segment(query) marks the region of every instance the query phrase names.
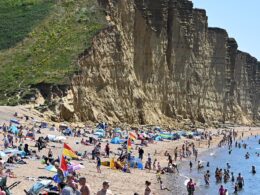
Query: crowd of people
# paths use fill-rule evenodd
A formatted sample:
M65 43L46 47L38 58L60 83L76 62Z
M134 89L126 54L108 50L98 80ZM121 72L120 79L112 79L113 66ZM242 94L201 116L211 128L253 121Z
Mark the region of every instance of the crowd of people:
M199 149L203 140L208 148L212 146L213 134L209 131L201 132L200 139L197 143L194 139L185 139L180 145L176 146L170 150L164 152L164 159L157 158L158 153L155 149L154 153L147 152L145 148L150 144L154 144L154 140L150 138L142 138L141 143L130 151L129 150L127 141L125 141L119 146L118 151L113 151L108 141L102 148L101 140L95 136L85 136L86 131L80 128L57 128L53 124L50 129L52 131L60 131L61 135L77 137L81 139L80 144L91 147L91 152L86 151L75 151L75 154L82 160L88 159L96 163L97 174L102 174L102 164L105 159L112 159L109 165L114 164L115 168L126 173L131 173L132 168L138 167L136 161L134 167L130 166L133 151L137 153L139 161L144 164L144 169L151 173L155 173L160 191L163 190L173 193L174 189L164 184L164 179L163 175L168 174L179 174L179 163L183 161L189 162L189 167L192 172L195 162L198 170L203 170L207 167L210 167L209 161L205 167L198 158ZM5 163L0 164L0 176L16 177L10 169L6 169L5 164L15 164L13 163L27 164L25 159L34 158L42 161L46 166L53 165L57 171L56 180L57 185L56 188L57 194L68 195L80 194L85 195L94 194L85 177L80 176L76 170L71 170L65 173L61 166L61 158L53 153L52 148L49 147L50 139L48 136L42 136L41 132L44 128L39 125L35 125L31 127L24 125L18 125L16 132L11 132L12 122L8 126L4 123L1 127L3 135L3 143L4 149L13 148L20 152L9 156ZM230 181L235 183L234 193L243 188L244 180L240 172L236 178L231 170L231 166L228 162L224 168L216 168L215 177L217 183L226 183ZM230 155L233 147L247 149L247 144L237 140L238 133L232 129L231 131L219 131L217 136L223 136L218 145L220 147L227 145ZM109 181L104 181L101 188L96 195L109 195L114 193L109 189L110 185ZM100 123L97 128L103 128L105 131L104 139L110 140L113 136L113 131L104 123ZM186 185L188 195L194 195L196 184L191 178ZM149 195L153 193L150 181L145 181L144 194ZM211 174L209 169L205 171L204 176L205 185L210 185ZM222 184L219 189L219 195L228 195L228 191ZM25 140L28 136L35 144L34 148L30 147ZM138 139L144 130L135 129L134 131ZM66 163L69 167L71 164L70 158L65 158ZM252 166L252 173L256 174L255 166ZM244 155L246 159L250 158L249 152ZM40 156L37 154L43 150L44 155ZM93 130L86 133L89 135L94 134ZM31 120L29 117L25 117L25 121ZM139 195L136 191L135 195ZM129 134L126 131L125 135Z

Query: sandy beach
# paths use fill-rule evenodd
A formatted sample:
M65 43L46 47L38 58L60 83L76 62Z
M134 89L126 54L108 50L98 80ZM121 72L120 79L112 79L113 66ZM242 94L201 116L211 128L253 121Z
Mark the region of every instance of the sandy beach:
M97 173L96 168L96 161L90 160L85 160L81 161L72 161L77 163L81 162L84 164L85 168L78 171L79 175L86 177L87 181L92 190L92 194L95 194L102 186L102 182L106 180L110 181L110 188L116 195L131 195L137 192L142 195L145 188L144 184L146 180L151 181L151 188L154 194L181 194L185 188L184 184L179 183L177 173L174 177L177 182L172 184L176 188L174 192L161 191L157 181L155 171L150 172L147 170L131 169L131 173L125 173L119 170L113 170L108 167L103 166L101 167L102 173ZM25 159L27 164L23 165L16 165L12 170L16 176L16 178L8 178L8 186L17 180L22 182L16 187L12 189L12 194L22 194L24 189L28 190L33 184L39 176L44 176L53 177L55 173L45 170L45 165L42 164L40 160L34 159ZM174 141L164 141L154 142L153 144L149 144L148 147L144 147L144 162L147 158L148 153L152 154L152 159L156 158L160 162L162 167L166 167L168 162L163 153L167 150L173 157L173 151L176 146L181 146L185 141L194 142L199 151L199 155L204 151L208 149L207 145L207 141L199 141L184 138ZM13 118L14 111L16 111L21 115L26 114L34 117L35 120L44 121L45 119L41 118L40 113L34 112L28 113L28 109L19 108L1 107L0 110L1 115L0 124L4 122L8 122L10 118ZM87 146L80 143L82 137L67 137L65 142L73 148L73 150L83 152L87 150L89 154L90 159L93 146ZM63 144L61 143L49 142L47 148L45 148L38 153L38 156L47 155L49 148L53 151L54 157L60 156ZM239 132L240 137L242 132L244 132L244 138L252 135L260 134L260 128L255 127L251 127L251 131L249 131L249 127L234 127L235 130ZM41 130L41 134L36 134L36 139L40 136L45 136L49 134L56 135L61 135L61 133L57 131L51 131L47 128ZM210 148L215 148L223 136L213 136L213 140ZM26 122L24 119L17 119L24 125L32 127L35 121L30 120ZM29 143L29 148L37 151L35 145L35 141L25 140L25 143ZM101 152L103 152L106 144L111 139L103 139L102 142ZM119 146L117 145L110 144L111 150L112 152L116 152ZM138 152L134 145L133 154L138 157ZM217 129L206 129L216 134ZM0 147L2 151L4 149L3 142L2 140ZM101 157L102 162L110 159ZM3 136L3 134L0 134L0 139L3 140ZM178 160L178 164L183 163ZM193 155L190 159L194 160ZM183 161L190 160L185 158ZM110 157L114 157L113 153Z

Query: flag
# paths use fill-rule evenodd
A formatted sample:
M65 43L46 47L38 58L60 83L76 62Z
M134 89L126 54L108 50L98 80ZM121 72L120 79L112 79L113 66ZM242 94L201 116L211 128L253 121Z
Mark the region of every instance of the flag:
M133 132L129 132L129 136L128 136L132 141L133 139L133 141L137 139L137 137L135 133Z
M74 152L70 146L64 143L64 148L63 149L62 156L66 156L72 158L78 158L78 157L75 152Z
M68 170L68 166L64 156L62 154L60 162L60 167L63 171L67 171Z
M131 151L131 147L132 149L131 144L131 140L132 139L128 138L127 145L127 152L130 153Z

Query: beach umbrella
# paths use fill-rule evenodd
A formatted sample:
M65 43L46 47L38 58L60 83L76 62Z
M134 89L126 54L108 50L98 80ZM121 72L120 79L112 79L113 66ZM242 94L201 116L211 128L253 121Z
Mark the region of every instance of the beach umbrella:
M72 164L68 166L68 171L71 172L85 168L85 166L80 164Z
M116 133L121 133L122 132L120 128L115 128L114 131Z
M52 172L57 172L57 170L53 165L49 165L45 167L45 170Z

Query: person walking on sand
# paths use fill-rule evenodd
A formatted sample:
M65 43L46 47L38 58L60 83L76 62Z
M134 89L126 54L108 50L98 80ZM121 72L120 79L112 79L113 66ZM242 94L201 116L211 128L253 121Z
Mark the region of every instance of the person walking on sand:
M8 148L9 144L9 140L7 136L6 135L5 133L4 136L4 147L5 149Z
M174 161L177 161L178 151L178 147L176 147L174 151Z
M109 159L110 150L109 143L107 143L105 149L106 155Z
M148 158L147 163L148 161L148 168L150 172L152 165L152 159L150 153L148 153Z
M142 162L143 158L144 151L140 146L138 151L139 155L139 160L140 158Z
M103 184L103 186L101 190L97 192L97 195L113 195L113 192L109 189L108 189L110 185L108 181L104 181Z
M101 165L101 161L100 156L98 153L96 157L97 167L97 172L100 173L101 173L101 168L100 170Z

